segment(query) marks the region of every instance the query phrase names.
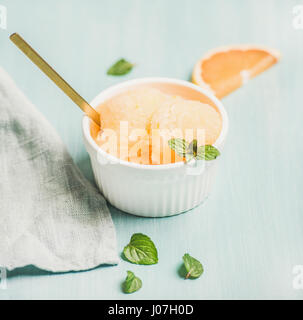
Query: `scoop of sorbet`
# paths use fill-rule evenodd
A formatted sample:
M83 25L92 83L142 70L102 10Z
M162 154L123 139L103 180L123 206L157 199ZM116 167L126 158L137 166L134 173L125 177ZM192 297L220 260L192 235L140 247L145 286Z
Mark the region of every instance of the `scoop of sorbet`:
M211 106L198 101L186 100L178 96L172 96L153 88L144 87L126 91L106 101L98 108L101 118L101 126L102 130L97 137L96 141L103 150L117 157L127 161L143 164L160 164L171 163L184 160L168 147L168 140L172 138L183 138L190 142L194 139L198 139L200 145L205 144L213 144L219 136L222 125L222 120L220 114Z

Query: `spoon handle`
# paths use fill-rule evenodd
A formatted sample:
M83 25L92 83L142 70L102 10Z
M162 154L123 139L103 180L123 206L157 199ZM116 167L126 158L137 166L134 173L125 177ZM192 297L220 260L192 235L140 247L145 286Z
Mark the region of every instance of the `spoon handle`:
M15 33L10 36L11 41L44 73L68 96L100 127L100 114L85 101L65 80L44 60L19 34Z

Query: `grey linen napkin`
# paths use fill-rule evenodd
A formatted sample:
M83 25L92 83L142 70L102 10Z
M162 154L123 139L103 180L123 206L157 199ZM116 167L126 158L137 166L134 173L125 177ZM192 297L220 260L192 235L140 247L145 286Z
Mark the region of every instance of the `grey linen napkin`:
M9 270L28 265L34 265L39 268L55 272L83 270L93 268L101 264L117 264L119 259L117 254L115 229L105 201L101 194L86 180L72 160L61 140L49 123L27 99L17 87L5 71L0 68L0 266L5 267Z

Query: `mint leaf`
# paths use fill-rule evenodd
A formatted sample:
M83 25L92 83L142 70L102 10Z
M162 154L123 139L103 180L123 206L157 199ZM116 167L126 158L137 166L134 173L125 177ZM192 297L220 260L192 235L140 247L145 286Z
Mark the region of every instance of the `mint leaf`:
M193 155L195 158L197 155L197 141L195 138L189 145L187 149L187 153Z
M198 146L196 159L199 160L205 160L207 161L216 159L220 154L219 150L213 146L211 145L204 145L206 146L200 146L199 148Z
M200 160L205 160L207 161L216 159L220 154L219 150L215 147L211 145L199 146L198 148L197 144L197 140L195 138L191 143L187 143L185 139L175 138L171 138L168 142L169 147L173 150L179 155L186 159L186 163L193 159Z
M139 290L142 286L142 282L140 278L136 277L134 273L130 271L127 271L127 276L124 282L122 287L124 293L133 293Z
M183 157L185 157L187 150L189 146L185 139L175 138L173 138L168 141L168 143L169 147L173 150L179 155Z
M203 268L202 264L196 259L192 257L187 253L183 256L183 258L184 264L187 272L186 279L191 278L199 278L203 272L204 271Z
M147 236L141 233L137 233L132 235L131 239L129 244L124 248L123 253L126 259L130 262L136 264L145 265L149 265L158 263L158 253L156 248L154 244L151 239Z
M108 69L107 74L110 75L119 76L124 75L130 72L132 69L134 65L124 59L120 59L113 65Z

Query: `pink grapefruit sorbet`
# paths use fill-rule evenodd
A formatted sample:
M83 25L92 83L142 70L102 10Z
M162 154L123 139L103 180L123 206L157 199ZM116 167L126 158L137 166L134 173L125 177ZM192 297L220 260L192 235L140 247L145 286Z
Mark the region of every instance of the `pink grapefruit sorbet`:
M101 121L101 130L96 134L92 134L94 139L101 148L105 151L120 159L141 164L162 164L173 163L184 159L171 150L168 144L168 140L172 138L183 138L189 142L196 138L199 145L208 144L214 144L220 134L222 126L222 121L221 116L215 108L207 104L194 100L185 99L180 96L172 96L152 87L140 87L123 92L101 104L97 109L100 113Z

